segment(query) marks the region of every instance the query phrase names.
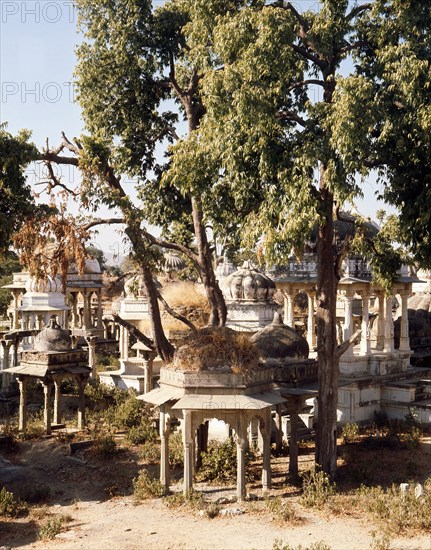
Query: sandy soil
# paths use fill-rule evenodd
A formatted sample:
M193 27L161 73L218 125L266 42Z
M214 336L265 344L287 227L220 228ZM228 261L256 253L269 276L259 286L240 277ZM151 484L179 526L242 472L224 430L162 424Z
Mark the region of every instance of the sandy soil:
M339 517L316 511L300 510L302 522L296 525L282 525L274 521L268 513L259 512L254 502L223 504L228 511L239 507L244 513L240 515L221 516L211 519L200 513L167 508L162 500L155 499L136 506L131 495L131 481L140 469L139 461L132 451L119 453L113 458L101 459L88 452L78 456L86 463L70 460L68 445L49 439L30 443L23 443L13 452L0 452L0 486L5 485L16 493L29 494L49 484L50 492L47 509L38 515L33 511L26 517L0 521L0 545L7 548L38 549L138 550L148 549L272 549L274 541L278 539L294 548L300 545L304 548L322 540L333 550L373 549L372 531L377 528L362 518L346 514ZM54 515L67 514L72 518L66 530L50 541L37 540L38 526L47 519L39 516L49 513ZM431 535L427 534L408 539L390 539L390 549L431 549ZM233 488L212 492L212 498L232 495ZM252 487L251 491L259 495L260 489ZM278 479L276 474L274 481L276 492ZM114 492L120 496L109 497Z

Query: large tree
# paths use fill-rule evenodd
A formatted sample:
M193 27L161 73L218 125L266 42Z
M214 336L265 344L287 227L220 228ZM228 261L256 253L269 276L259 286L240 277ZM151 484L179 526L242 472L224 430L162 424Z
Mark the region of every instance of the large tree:
M367 177L372 169L377 169L386 187L385 196L401 207L401 221L417 220L417 225L407 237L413 237L414 251L429 254L430 156L430 107L426 97L431 82L429 36L431 15L428 2L387 0L354 4L345 0L325 0L319 4L319 11L301 11L291 2L244 1L238 9L226 9L225 16L217 16L219 0L194 0L188 40L195 64L202 73L203 104L206 112L196 144L210 158L219 162L221 178L241 209L245 196L257 193L260 198L259 206L246 213L242 225L245 242L258 247L258 253L269 261L281 260L293 250L300 252L313 227L317 226L318 275L316 288L317 304L317 350L319 365L319 414L316 445L316 461L331 477L336 475L336 436L339 360L347 345L336 346L336 295L342 257L348 247L333 253L333 220L342 205L361 195L361 178ZM419 203L408 193L411 181L423 201Z

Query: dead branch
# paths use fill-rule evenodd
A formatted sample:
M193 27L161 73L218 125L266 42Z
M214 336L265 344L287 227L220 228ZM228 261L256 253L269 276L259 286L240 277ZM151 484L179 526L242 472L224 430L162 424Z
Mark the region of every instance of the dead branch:
M113 320L120 325L127 329L130 334L136 337L137 340L141 342L155 352L156 350L153 340L148 337L144 334L132 324L122 318L116 314L113 314Z
M166 312L174 318L181 322L185 324L195 333L197 332L197 329L195 325L185 317L177 313L168 305L166 301L162 296L158 290L157 293L157 297L162 304Z
M358 329L355 333L350 336L350 338L345 341L340 345L336 348L335 354L338 359L341 357L362 333L362 329Z

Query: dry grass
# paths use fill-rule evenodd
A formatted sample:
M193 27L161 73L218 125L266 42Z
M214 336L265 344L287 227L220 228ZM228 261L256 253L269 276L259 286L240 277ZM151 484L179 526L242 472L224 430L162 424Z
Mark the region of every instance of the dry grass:
M173 282L162 289L161 293L163 297L172 308L183 307L191 307L204 309L208 310L208 304L205 296L193 282Z
M225 328L206 327L195 334L189 335L175 353L171 367L188 371L209 371L214 370L232 372L236 374L249 372L256 369L258 364L258 351L247 335Z

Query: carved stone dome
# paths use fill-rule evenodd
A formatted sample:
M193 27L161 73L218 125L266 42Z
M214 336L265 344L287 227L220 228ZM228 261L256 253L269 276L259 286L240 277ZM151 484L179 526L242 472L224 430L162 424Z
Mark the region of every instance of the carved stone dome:
M97 259L95 258L89 258L85 260L85 264L84 273L87 274L100 274L101 272L101 268L99 263Z
M264 361L269 361L273 360L280 361L286 359L307 359L309 352L309 346L306 339L297 334L295 330L283 323L279 313L275 313L272 323L253 335L249 340L255 344L259 351L260 359Z
M42 293L59 293L63 292L63 286L61 280L59 276L53 277L48 275L43 279L38 279L33 276L28 279L25 285L26 292L36 293L34 292Z
M243 267L231 274L222 281L220 285L227 301L238 301L242 300L249 301L268 301L272 299L276 290L275 283L261 271L251 266L250 262L245 262Z
M63 351L71 349L71 339L69 331L62 329L55 319L52 318L47 326L35 337L34 346L34 351Z

